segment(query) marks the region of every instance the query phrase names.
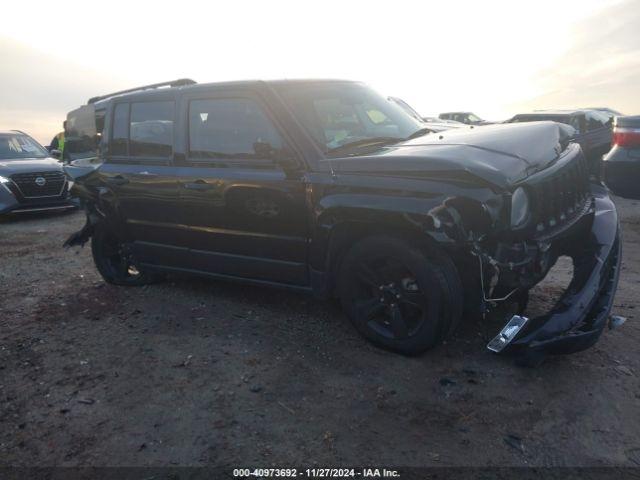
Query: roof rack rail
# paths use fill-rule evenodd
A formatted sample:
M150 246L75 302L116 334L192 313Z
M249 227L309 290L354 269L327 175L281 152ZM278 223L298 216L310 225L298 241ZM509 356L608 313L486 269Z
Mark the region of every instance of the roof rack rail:
M168 86L171 87L177 87L191 85L198 83L191 79L185 78L180 79L137 87L116 92L105 95L93 97L88 100L87 104L92 104L110 97L123 94Z

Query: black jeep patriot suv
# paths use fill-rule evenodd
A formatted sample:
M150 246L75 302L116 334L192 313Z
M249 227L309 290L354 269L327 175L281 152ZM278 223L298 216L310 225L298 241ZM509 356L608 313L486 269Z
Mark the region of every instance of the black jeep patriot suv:
M594 344L608 320L619 274L620 244L617 211L602 185L590 183L581 147L568 141L563 129L553 122L522 123L435 133L362 83L324 80L260 81L203 84L182 80L94 98L84 107L104 126L98 147L98 164L67 167L87 211L87 225L67 240L67 245L81 245L91 237L95 264L106 281L121 285L140 285L157 279L162 272L190 272L218 278L308 291L323 297L337 297L358 331L377 345L410 355L433 347L455 328L460 320L480 316L508 301L521 309L504 317L505 325L487 347L496 352L512 352L529 362L550 353L569 353ZM536 318L522 317L528 290L544 277L560 255L569 255L575 262L572 282L554 309Z

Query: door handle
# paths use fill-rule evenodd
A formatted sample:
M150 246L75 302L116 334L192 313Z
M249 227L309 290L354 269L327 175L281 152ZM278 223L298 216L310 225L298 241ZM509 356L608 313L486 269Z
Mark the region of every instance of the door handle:
M194 182L184 183L183 186L186 189L200 191L210 190L214 188L214 186L205 182L204 180L197 180Z
M120 175L117 175L113 177L108 177L106 178L106 182L113 185L119 185L117 186L124 185L130 182L129 181L129 180L124 177Z

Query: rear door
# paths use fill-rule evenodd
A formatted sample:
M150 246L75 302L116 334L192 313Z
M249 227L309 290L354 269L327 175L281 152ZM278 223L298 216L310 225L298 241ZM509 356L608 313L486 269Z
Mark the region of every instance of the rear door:
M164 263L168 252L172 253L170 248L175 242L175 223L179 220L177 216L177 186L173 161L173 142L174 136L175 102L173 98L165 98L116 103L113 108L110 136L105 162L100 168L101 181L107 191L104 195L118 213L122 228L121 232L127 241L133 242L136 254L141 262L159 264Z
M298 285L308 284L306 263L308 230L305 185L301 164L290 143L260 97L248 89L186 94L181 103L181 116L185 125L185 165L180 168L179 189L182 246L189 250L190 269L223 275Z

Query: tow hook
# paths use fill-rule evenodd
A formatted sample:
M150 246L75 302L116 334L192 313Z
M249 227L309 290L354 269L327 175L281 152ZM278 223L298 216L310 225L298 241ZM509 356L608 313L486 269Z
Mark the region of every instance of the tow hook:
M611 315L608 324L609 330L612 330L619 327L624 324L627 320L627 318L622 316L615 315Z

